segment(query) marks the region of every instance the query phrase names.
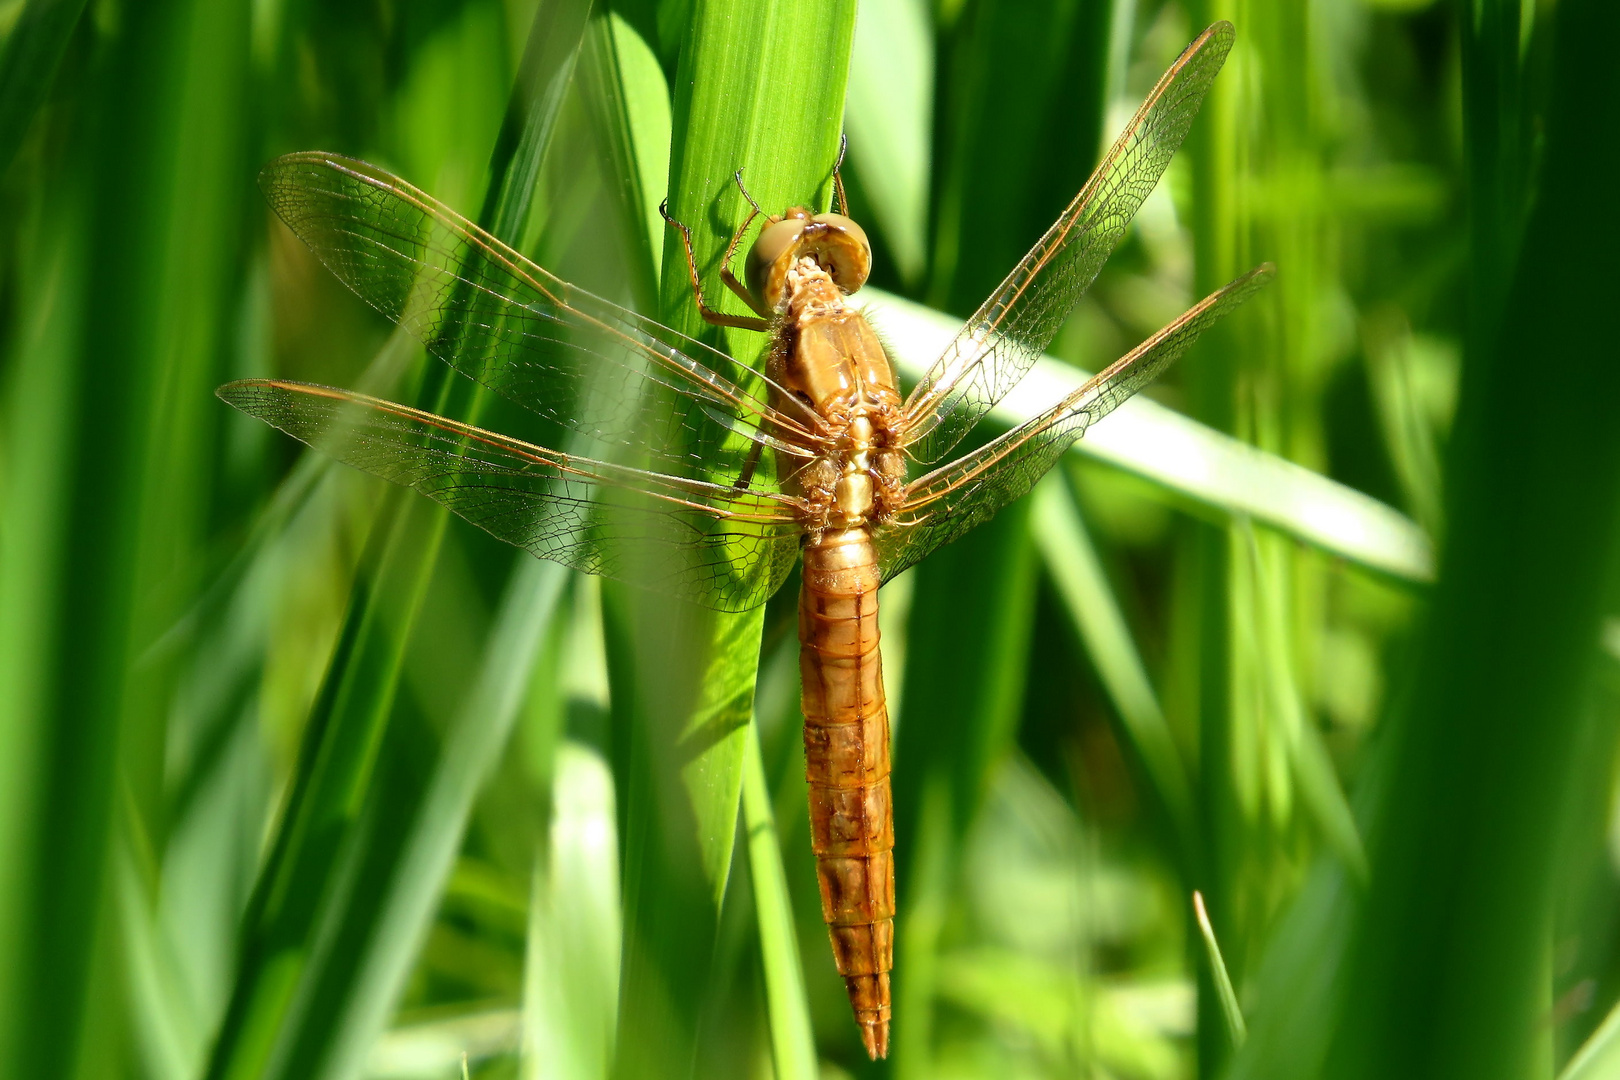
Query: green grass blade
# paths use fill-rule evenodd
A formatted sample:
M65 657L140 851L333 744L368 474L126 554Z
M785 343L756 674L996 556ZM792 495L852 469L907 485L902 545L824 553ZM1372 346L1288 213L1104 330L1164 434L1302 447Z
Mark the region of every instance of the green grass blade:
M1193 900L1196 921L1204 946L1205 954L1219 997L1221 1009L1233 1047L1240 1048L1247 1038L1247 1029L1235 991L1200 892L1194 891Z
M1391 507L1321 475L1214 430L1153 401L1139 397L1123 405L1076 443L1073 453L1104 461L1204 506L1249 517L1327 551L1396 578L1424 582L1434 575L1431 542L1414 522ZM865 290L874 321L885 330L901 372L913 380L921 375L960 329L960 321L888 294ZM1023 422L1079 386L1088 374L1058 361L1044 357L990 415L999 423L1011 426Z
M1368 871L1365 850L1355 819L1318 730L1303 703L1288 642L1288 612L1279 579L1286 571L1285 561L1290 552L1262 551L1262 540L1244 520L1236 527L1243 543L1244 569L1249 594L1243 621L1249 628L1244 642L1246 655L1254 658L1256 670L1246 672L1263 707L1256 709L1268 738L1260 740L1270 746L1270 761L1253 766L1257 775L1271 771L1269 800L1283 818L1296 793L1356 882L1366 882Z
M1617 1004L1558 1074L1557 1080L1603 1080L1620 1074L1620 1004Z
M298 1041L285 1041L289 1075L338 1078L356 1075L375 1041L391 1018L433 918L461 845L472 804L505 746L528 686L543 631L554 614L569 572L558 564L522 559L509 579L484 650L482 667L446 739L425 789L395 795L387 831L405 834L387 861L372 857L354 886L347 909L331 911L324 921L339 940L354 943L352 949L334 950L305 976L305 994L331 1004L310 1016Z
M21 1073L106 1076L123 1068L128 1047L123 1026L114 841L123 826L161 853L164 750L177 670L173 656L152 649L195 592L217 467L216 420L202 403L228 349L225 328L237 298L242 170L236 113L244 90L248 20L237 6L169 3L129 11L100 38L79 95L80 121L57 127L30 165L37 179L36 228L15 271L69 292L35 295L9 381L0 581L7 602L0 621L9 656L0 677L0 727L7 731L8 805L0 811L0 854L6 861L8 903L0 915L0 1053ZM10 161L78 14L76 5L38 3L25 10L7 45L0 154Z
M744 828L765 973L767 1008L771 1030L775 1076L780 1080L816 1080L819 1074L791 903L756 724L751 724L743 769L742 798Z
M671 121L669 89L652 47L614 10L594 18L581 74L593 89L586 100L596 111L595 123L606 145L609 175L619 185L618 202L626 233L633 292L639 303L652 307L667 225L657 211L667 188Z
M1152 784L1185 857L1191 855L1194 837L1191 783L1168 724L1102 566L1065 483L1054 476L1038 486L1033 496L1033 534L1049 573Z
M925 560L915 569L915 590L908 622L903 714L896 720L894 790L896 830L897 900L893 1058L897 1076L925 1077L934 1070L932 1040L939 944L959 872L963 837L983 802L993 774L1011 749L1022 706L1036 591L1035 559L1028 528L1029 504L1025 501L1013 504L983 526Z
M335 992L324 982L326 962L355 960L347 938L338 957L317 949L319 927L344 924L344 907L355 900L352 876L386 853L366 831L362 815L379 812L370 799L376 763L386 739L406 645L435 565L447 518L443 511L394 490L373 529L365 570L355 588L343 633L308 727L291 795L246 917L239 974L206 1074L218 1080L280 1074L281 1069L314 1069L325 1050L325 1026L333 1019L321 994ZM531 44L492 158L482 222L510 243L520 243L538 164L562 98L556 89L585 25L585 4L558 0L537 9ZM427 407L467 416L476 408L477 392L452 379L447 365L430 365L419 399ZM359 893L361 907L381 897ZM404 793L407 805L422 793Z
M536 861L525 977L523 1075L530 1080L604 1080L609 1075L616 1027L621 934L614 784L606 763L596 752L576 743L563 743L557 755L553 813L548 858Z
M901 280L913 287L920 283L925 267L929 202L930 142L933 102L933 43L926 5L918 0L864 0L860 3L851 63L847 117L850 167L871 206L875 225L885 241Z
M60 604L74 441L75 364L80 353L87 270L83 191L66 191L34 208L37 231L52 257L29 252L37 272L23 280L20 299L29 316L15 330L5 390L4 500L0 507L0 723L0 863L5 877L0 892L0 1046L11 1059L25 1050L33 989L23 975L35 953L40 901L36 881L46 868L33 866L50 834L40 835L42 824L62 821L53 812L49 770L53 715L59 690L55 683L53 638L62 615Z
M1329 1076L1362 1078L1404 1073L1495 1078L1546 1076L1553 1069L1547 1040L1548 952L1557 894L1559 845L1570 792L1611 781L1612 763L1585 750L1585 700L1620 533L1620 429L1620 374L1613 363L1607 252L1620 243L1605 177L1620 167L1620 148L1589 133L1620 124L1620 86L1606 68L1609 44L1620 32L1620 8L1578 1L1557 8L1541 187L1510 274L1493 284L1506 303L1475 315L1493 329L1469 340L1446 474L1448 520L1440 583L1416 651L1414 684L1379 746L1379 797L1367 838L1374 874L1353 944L1346 988L1347 1011L1331 1050ZM1526 364L1555 363L1559 373L1525 394ZM1482 205L1474 208L1486 249L1501 223ZM1470 168L1495 169L1488 146L1474 146ZM1504 440L1499 421L1510 409L1515 433Z
M716 1017L714 966L718 916L732 854L763 611L724 616L608 585L604 590L615 723L614 750L625 858L625 954L619 1040L613 1075L624 1079L702 1074L702 1040L735 1038L735 1017ZM715 265L747 207L730 177L741 168L752 196L767 207L826 203L837 147L854 14L853 0L831 5L779 0L762 5L728 0L696 8L681 54L673 113L669 211L692 228L698 266L711 302L726 306ZM665 234L660 315L667 324L695 335L707 332L694 309L682 247ZM762 335L733 332L728 341L735 354L751 360L763 343ZM781 93L780 73L794 71L794 93Z
M85 0L29 0L0 51L0 176L7 171L36 114L49 94L57 68L85 5Z

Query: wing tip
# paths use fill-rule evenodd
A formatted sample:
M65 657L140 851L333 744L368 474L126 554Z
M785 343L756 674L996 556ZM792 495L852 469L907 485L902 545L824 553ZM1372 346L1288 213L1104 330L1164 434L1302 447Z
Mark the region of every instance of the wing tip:
M257 185L276 213L285 219L286 193L308 186L299 179L299 170L320 169L343 175L355 180L377 186L379 181L376 168L365 161L335 152L320 150L294 151L277 157L263 165L257 175Z
M215 396L226 403L234 407L241 408L241 402L247 398L253 391L261 389L271 380L257 379L232 380L216 388Z
M228 382L215 389L215 396L234 407L248 411L247 404L261 398L268 393L280 394L297 393L321 397L338 397L343 393L320 384L273 378L249 378Z
M1216 43L1223 53L1231 48L1235 42L1237 32L1234 24L1230 20L1220 19L1209 25L1189 47L1188 51L1196 50L1212 42Z

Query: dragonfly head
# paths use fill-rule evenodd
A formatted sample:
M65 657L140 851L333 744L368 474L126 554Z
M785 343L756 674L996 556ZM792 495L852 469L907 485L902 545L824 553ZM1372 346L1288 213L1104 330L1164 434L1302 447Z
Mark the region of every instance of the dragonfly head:
M746 265L746 279L750 291L763 307L778 311L785 310L787 299L786 272L803 257L809 256L828 272L835 284L846 294L856 292L868 278L871 265L871 248L863 229L850 218L836 214L813 214L807 209L795 207L778 220L766 225L751 248Z

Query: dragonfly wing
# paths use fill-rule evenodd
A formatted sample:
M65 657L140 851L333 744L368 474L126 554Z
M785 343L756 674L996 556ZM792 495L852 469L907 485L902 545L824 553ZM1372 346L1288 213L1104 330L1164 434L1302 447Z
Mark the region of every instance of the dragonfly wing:
M727 611L747 610L767 600L787 576L798 554L797 504L786 496L670 476L558 452L402 405L345 390L285 381L251 380L228 384L217 391L223 400L349 465L423 493L494 536L544 558Z
M259 181L272 208L338 278L374 307L418 336L429 350L461 372L567 430L608 446L631 446L646 454L651 467L683 474L715 474L715 454L729 427L758 442L790 447L815 444L820 420L785 395L791 417L760 398L765 377L715 349L560 280L466 219L397 177L359 161L324 152L289 154L266 165Z
M939 461L1024 375L1061 326L1123 236L1130 221L1170 163L1233 43L1235 32L1230 22L1217 22L1192 43L1162 77L1072 203L974 315L910 395L904 408L909 454L919 462Z
M1027 492L1088 428L1162 373L1214 322L1247 299L1274 276L1274 267L1263 265L1214 292L1056 405L989 443L909 484L901 508L877 536L878 557L886 580L990 518L1004 506Z

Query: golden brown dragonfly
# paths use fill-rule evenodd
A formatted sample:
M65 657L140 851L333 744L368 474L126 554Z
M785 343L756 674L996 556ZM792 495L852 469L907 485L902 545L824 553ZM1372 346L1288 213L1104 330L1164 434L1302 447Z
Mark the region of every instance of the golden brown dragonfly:
M888 726L878 643L878 586L983 521L1029 489L1087 428L1157 376L1218 318L1252 294L1272 273L1264 265L1216 291L1080 388L1017 428L935 468L1027 372L1088 287L1176 151L1234 40L1231 24L1218 22L1194 41L1160 80L1074 201L982 306L911 393L902 397L885 352L864 316L845 302L865 281L872 253L851 219L797 208L767 218L749 254L744 285L728 267L750 221L737 230L721 278L754 312L728 316L706 306L683 228L696 303L710 322L770 333L764 371L559 279L410 184L361 162L321 152L288 155L267 166L261 182L275 211L353 291L413 333L450 366L529 411L567 448L562 450L347 390L276 380L237 381L218 391L224 400L348 464L424 493L495 536L544 558L732 612L764 604L803 556L799 620L810 816L825 922L869 1055L887 1056L895 901Z

